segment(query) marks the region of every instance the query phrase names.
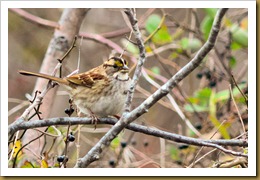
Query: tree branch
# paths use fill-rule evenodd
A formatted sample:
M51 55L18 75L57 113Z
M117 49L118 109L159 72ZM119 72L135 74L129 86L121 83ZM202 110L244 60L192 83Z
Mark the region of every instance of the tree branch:
M204 146L216 148L224 152L230 153L234 155L242 156L247 157L247 155L237 152L230 151L220 146L237 146L244 147L248 146L248 142L244 140L234 140L236 139L228 140L206 140L194 138L189 137L181 135L160 130L140 125L132 123L126 126L127 129L137 132L165 139L175 142L198 146ZM87 125L92 125L92 119L88 117L81 118L79 117L58 117L56 118L52 118L43 120L25 121L20 122L19 120L9 125L8 130L8 134L12 134L20 130L24 130L42 127L47 127L55 125L80 125L78 124ZM117 123L117 119L113 118L100 118L98 124L108 124L113 125Z
M60 27L59 23L52 21L44 19L27 12L20 8L9 8L9 10L15 13L29 21L45 27L59 29Z
M129 9L125 9L125 13L126 13L128 17L132 27L133 33L135 37L140 54L139 56L139 60L137 64L133 78L128 92L127 97L125 104L125 111L122 115L119 121L103 136L100 140L83 158L79 159L75 167L80 167L82 168L87 166L92 162L98 160L103 149L111 143L111 142L130 122L128 118L128 114L129 114L131 108L131 104L133 97L134 92L138 81L141 74L142 67L146 59L145 52L144 44L142 38L141 33L138 26L135 11L132 9L127 8Z
M81 25L81 23L89 9L65 9L59 21L59 29L55 29L54 35L50 42L43 61L40 71L41 72L54 75L54 71L51 73L52 70L58 68L57 60L65 54L68 49L69 45L73 40L76 34L77 35ZM46 87L46 80L38 78L36 84L34 88L34 92L38 90L44 90L39 96L37 96L34 102L30 107L26 109L22 116L24 120L26 119L31 110L35 107L40 104L45 95L45 101L48 102L48 105L42 105L41 110L44 116L48 117L51 111L54 97L57 89L50 91L46 96L46 94L51 87L49 84ZM33 17L32 20L36 20Z
M220 27L221 21L227 9L220 9L216 15L212 28L211 32L207 41L206 42L201 48L192 60L179 71L160 88L152 95L148 98L138 107L131 112L131 117L129 117L133 120L139 117L143 114L147 112L145 111L150 108L153 105L160 99L169 93L172 88L176 86L176 84L186 77L189 74L197 67L199 66L199 65L212 48L214 47Z
M141 74L142 68L143 65L146 59L145 49L143 40L142 39L142 35L139 29L137 21L135 12L132 9L128 8L124 11L127 15L132 26L133 33L136 39L136 42L139 49L140 55L139 53L139 58L135 71L132 82L130 87L125 105L125 112L130 112L131 104L136 86Z
M57 24L60 27L58 27L52 22L53 26L51 25L50 21L45 21L44 19L38 18L22 10L16 9L16 12L24 13L22 17L28 18L32 22L41 23L45 26L48 26L55 27L53 36L50 41L41 66L40 72L54 75L57 71L58 67L61 67L61 63L58 63L57 59L61 58L67 51L70 45L74 38L79 32L80 27L85 16L89 9L79 8L69 8L64 10ZM57 88L50 92L49 90L54 87L49 81L46 86L46 80L38 78L35 85L33 92L37 92L41 91L41 93L36 93L35 98L31 105L26 109L20 117L15 123L19 124L23 121L30 119L36 115L40 118L39 115L42 112L41 117L47 118L52 110L53 103L56 95ZM35 145L41 141L30 143L30 149L34 148L34 151L40 153L41 145ZM35 132L27 133L24 132L22 135L23 139L28 139L35 136ZM32 110L37 111L30 118L29 116ZM43 97L46 103L42 103Z
M134 11L131 9L126 9L125 12L127 15L132 26L133 32L135 36L138 46L140 54L139 59L131 85L128 94L125 106L125 111L120 119L99 141L83 158L79 159L75 167L81 167L79 168L87 167L91 163L99 159L103 149L110 144L113 139L129 124L143 114L147 112L150 107L163 97L168 94L171 89L179 82L183 79L197 67L209 52L213 48L217 38L218 33L220 29L221 21L227 9L219 9L215 17L211 31L209 37L207 41L198 52L195 57L166 83L147 99L138 107L131 112L129 112L133 94L135 86L138 80L141 73L141 69L145 60L145 52L143 43L140 32L138 26ZM222 148L221 146L217 148Z
M209 38L193 59L153 94L141 104L141 105L130 112L134 92L141 73L142 67L146 58L144 45L138 25L135 13L132 9L126 9L125 12L128 17L132 27L140 53L139 59L135 73L130 87L125 105L125 111L120 120L116 122L114 119L108 118L104 118L100 119L101 123L115 124L87 154L79 160L75 167L86 167L92 162L99 159L100 154L105 147L109 145L112 140L125 128L138 132L141 132L146 134L164 138L172 141L185 143L200 146L209 146L234 155L247 157L248 155L228 150L219 145L226 145L235 144L238 146L247 146L247 142L238 140L204 140L187 137L162 131L153 129L135 124L129 124L143 114L147 112L149 108L155 104L159 100L170 92L173 87L174 87L183 79L197 67L213 47L216 41L222 19L227 10L228 9L220 9L216 15ZM9 135L19 130L53 125L84 124L91 124L91 118L56 118L45 120L38 120L30 122L25 122L20 118L9 126Z

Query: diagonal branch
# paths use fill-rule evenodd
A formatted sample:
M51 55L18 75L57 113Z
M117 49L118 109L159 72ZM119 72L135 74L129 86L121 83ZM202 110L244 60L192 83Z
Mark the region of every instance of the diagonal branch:
M129 113L131 108L131 104L136 86L138 81L141 74L143 64L144 64L146 58L144 44L142 38L141 33L138 26L138 20L137 22L135 11L129 8L124 10L127 15L131 24L133 33L135 37L138 48L140 53L139 58L131 84L128 92L127 97L125 104L125 111L119 121L103 136L100 140L83 158L79 159L75 167L82 167L80 168L86 167L91 163L99 159L100 158L100 154L105 147L109 145L114 138L130 123L127 117Z
M171 89L176 86L176 84L186 77L190 73L198 66L213 47L214 47L221 24L221 21L227 10L228 9L219 9L215 17L211 31L209 37L207 41L198 52L195 57L166 83L147 99L138 107L129 113L134 89L141 73L141 69L145 60L145 52L143 43L140 32L138 27L137 22L134 11L131 9L126 9L125 12L127 15L132 26L133 32L135 36L138 46L140 54L139 59L135 73L130 88L127 98L126 102L125 111L120 119L99 141L83 158L79 159L75 167L79 167L82 168L86 167L91 163L99 159L103 149L110 144L113 139L129 124L137 118L148 111L148 109L152 106L159 100L163 97L168 94Z
M169 93L172 88L176 86L176 85L196 68L197 68L202 61L214 46L217 38L218 33L220 29L221 21L223 17L227 10L228 9L220 9L217 13L208 39L206 42L201 48L192 60L180 70L162 86L152 95L148 98L138 107L134 109L131 113L131 117L129 117L132 121L137 118L141 116L142 114L146 113L148 109L156 103L156 102Z

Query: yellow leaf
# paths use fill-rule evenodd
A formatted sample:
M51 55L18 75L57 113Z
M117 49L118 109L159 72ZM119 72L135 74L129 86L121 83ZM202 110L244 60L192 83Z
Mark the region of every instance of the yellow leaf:
M241 28L245 30L249 29L248 28L248 18L245 18L241 21L240 26Z
M15 144L15 146L11 145L11 148L14 148L14 152L12 157L15 158L19 150L21 149L22 145L21 141L19 140L17 140ZM22 154L22 151L20 151L17 157L19 160L19 158Z
M209 111L210 115L209 113L209 118L214 126L216 127L214 128L217 128L219 132L220 132L224 139L230 139L230 136L225 126L221 125L221 124L218 120L216 116L216 112L217 106L216 108L215 93L216 95L215 91L212 91L211 95L210 96L209 107L210 107Z
M21 168L34 168L33 164L31 162L27 161L25 161L23 165L22 164Z
M41 160L41 168L48 168L48 164L46 160L42 159L44 160Z
M146 46L145 48L147 53L150 52L152 52L153 51L150 46Z

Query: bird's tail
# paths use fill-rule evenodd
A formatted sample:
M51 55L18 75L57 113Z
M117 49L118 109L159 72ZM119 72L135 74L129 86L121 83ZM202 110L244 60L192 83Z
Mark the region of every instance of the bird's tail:
M42 78L50 80L57 82L61 84L64 84L69 85L69 82L64 79L60 78L45 74L40 73L36 73L27 71L20 70L19 73L23 75L29 76L33 76Z

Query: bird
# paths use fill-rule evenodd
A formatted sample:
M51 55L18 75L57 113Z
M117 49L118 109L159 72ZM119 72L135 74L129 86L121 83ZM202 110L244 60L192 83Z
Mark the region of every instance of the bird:
M124 59L120 57L111 57L102 64L86 72L67 76L68 77L61 78L45 74L32 72L21 70L18 72L23 75L39 77L53 81L65 87L69 94L71 102L77 106L79 112L91 117L95 123L95 127L99 117L106 117L111 116L120 117L117 115L122 113L126 99L128 90L130 86L131 79L129 76L129 71L128 62Z

